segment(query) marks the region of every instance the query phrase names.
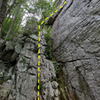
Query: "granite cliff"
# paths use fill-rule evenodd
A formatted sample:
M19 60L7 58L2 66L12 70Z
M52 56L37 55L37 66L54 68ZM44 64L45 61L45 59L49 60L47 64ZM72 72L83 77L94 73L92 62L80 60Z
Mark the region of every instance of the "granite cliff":
M52 23L54 32L53 37L53 54L56 60L59 64L59 68L60 67L62 71L59 75L63 75L62 79L63 83L63 87L61 84L60 89L60 91L66 95L62 97L65 98L62 100L100 100L100 54L100 1L98 0L68 0L66 5L63 8L56 18L53 24ZM61 3L65 2L63 1L65 0L61 1L59 2ZM68 5L68 4L70 4L69 8Z

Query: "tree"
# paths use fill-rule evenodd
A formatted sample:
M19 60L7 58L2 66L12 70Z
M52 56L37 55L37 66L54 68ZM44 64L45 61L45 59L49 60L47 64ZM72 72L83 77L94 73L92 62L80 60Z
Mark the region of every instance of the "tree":
M24 35L28 35L35 34L37 35L38 31L38 22L37 18L36 18L32 16L30 17L28 17L26 23L26 24L23 28L22 32Z
M0 8L0 38L2 36L1 31L2 24L4 20L6 17L7 5L7 1L9 0L0 0L0 5L1 3Z
M2 25L3 23L9 13L11 13L14 7L14 6L19 4L20 0L12 0L14 1L10 0L0 0L0 39L2 36L2 31L1 33Z
M8 32L8 34L7 34L5 39L7 39L7 38L10 34L13 27L14 23L17 18L17 16L22 4L22 1L19 5L15 15L14 19Z
M37 15L41 15L42 17L42 19L40 20L42 20L50 15L50 13L52 13L55 9L57 5L57 2L58 0L53 1L55 0L39 0L39 1L35 3L34 9L34 13L37 13Z
M9 17L7 21L12 22L8 32L8 31L5 40L2 42L2 44L0 45L0 50L2 50L5 45L7 37L9 36L11 32L15 22L16 22L17 16L23 2L22 2L23 0L17 0L18 2L17 2L18 7L16 6L16 7L14 6L16 3L15 3L16 0L13 0L13 3L11 4L11 2L12 0L10 1L10 4L8 3L9 1L8 0L6 0L5 7L6 7L5 13L3 11L4 15L2 15L2 13L1 13L2 12L1 9L0 10L1 11L0 13L0 18L1 18L1 24L0 23L1 27L0 27L0 36L2 36L2 33L1 33L1 27L2 27L4 21L7 18L7 15L8 13L11 13L11 17L9 16ZM15 8L16 9L16 7L17 7L16 13L15 11L13 11L14 9L11 9L11 8ZM3 10L4 8L2 8L2 7L4 7L3 5L4 5L4 1L3 4L1 5L2 7L1 7ZM7 28L8 28L8 25ZM7 7L9 7L7 8ZM14 14L16 14L14 15ZM1 16L3 16L1 17ZM4 17L4 16L6 16ZM13 21L12 20L13 19ZM4 0L5 1L5 0ZM11 4L11 5L10 4ZM13 12L13 13L12 12ZM14 19L13 19L14 18ZM7 22L6 22L7 23ZM4 26L5 27L5 26ZM4 31L5 31L5 30Z

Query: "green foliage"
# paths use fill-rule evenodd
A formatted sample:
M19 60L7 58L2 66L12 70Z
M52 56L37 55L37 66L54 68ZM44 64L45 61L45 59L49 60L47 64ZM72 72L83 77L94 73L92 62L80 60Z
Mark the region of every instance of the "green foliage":
M38 22L37 18L33 17L28 17L26 23L27 24L23 27L22 32L22 34L27 35L35 34L38 35L37 33L38 31Z
M38 45L35 44L34 51L36 53L38 53Z
M47 44L46 46L45 53L46 58L51 60L52 58L52 35L51 31L52 31L50 27L49 28L48 27L44 36Z
M56 73L58 76L58 74L60 70L60 69L57 62L55 61L51 61L53 62Z
M13 40L13 38L18 36L19 33L17 31L15 34L11 34L9 37L8 36L6 40L9 41ZM4 37L2 38L4 38L6 34L2 36Z
M18 26L18 24L20 24L23 18L24 15L29 14L33 14L33 16L36 16L34 17L30 17L30 18L24 20L28 20L26 22L25 28L27 25L28 29L29 30L25 30L24 34L28 35L28 34L32 33L32 34L37 32L37 30L35 30L43 19L47 17L48 15L49 17L49 14L53 12L57 5L57 3L55 3L59 0L55 0L55 2L52 1L54 0L38 0L38 2L37 2L33 0L25 1L21 0L17 0L16 3L9 14L8 15L6 19L5 19L3 23L2 28L3 37L5 37L9 30L12 22L14 18L14 16L17 10L18 6L21 1L23 1L23 3L22 7L21 7L19 12L17 16L17 18L15 22L10 35L13 34L17 33L16 32L16 29L18 33L22 27L21 26L21 25ZM7 8L8 10L11 5L12 3L12 0L8 0L7 4ZM41 17L40 19L42 20L38 21L38 20L34 18L36 17L37 15L39 19L40 15ZM33 28L33 33L32 31Z
M28 36L32 34L28 28L26 31L25 29L22 33L23 35Z
M9 41L13 40L13 36L10 36L5 40Z
M57 3L55 3L59 0L55 0L55 2L52 1L54 0L48 0L50 1L44 0L37 0L39 1L35 3L34 10L33 12L37 15L39 16L40 14L42 17L39 22L40 24L41 22L41 21L52 13L55 9L57 5ZM49 26L49 28L44 26L43 27L46 32L44 36L45 36L45 38L47 45L45 49L45 54L46 58L51 60L52 58L52 30Z
M45 88L44 85L44 83L42 82L40 82L40 86L41 94Z
M47 10L44 12L43 13L44 18L48 17L52 12L54 12L57 6L57 1L59 0L55 0L55 2L53 2L51 1L50 9L48 6L48 10Z
M41 93L45 90L45 86L44 83L40 81L39 85L40 87L40 93L43 94ZM34 91L38 91L38 89L36 85L34 89L36 90Z
M0 84L1 86L4 82L3 78L2 81L0 78Z
M41 22L41 20L43 20L45 18L51 14L49 13L52 13L55 9L57 5L57 3L55 3L59 0L55 0L55 2L52 1L54 0L48 0L50 1L44 0L39 0L39 1L35 3L34 12L35 13L38 15L42 14L40 15L42 15L42 19L39 21Z
M11 63L12 62L8 61L3 62L5 63L6 67L10 68L11 67Z
M7 21L7 18L4 20L4 23L3 23L2 28L5 28L2 30L3 37L6 36L7 33L7 34L13 20L12 18L9 18L8 21ZM6 26L4 26L4 23L6 23ZM7 21L7 22L6 21Z
M11 10L11 11L7 16L4 21L2 25L2 30L1 28L2 32L2 33L4 39L7 34L14 19L16 12L18 8L18 6L22 0L17 0L15 5L14 6ZM18 12L17 18L15 22L11 31L10 35L15 34L15 33L20 31L21 27L21 25L20 24L23 18L21 17L23 17L24 9L24 4L26 4L26 1L23 1L23 5L20 9L19 14ZM7 4L7 8L8 10L11 5L12 3L12 0L8 0ZM9 39L8 38L8 40L9 40Z

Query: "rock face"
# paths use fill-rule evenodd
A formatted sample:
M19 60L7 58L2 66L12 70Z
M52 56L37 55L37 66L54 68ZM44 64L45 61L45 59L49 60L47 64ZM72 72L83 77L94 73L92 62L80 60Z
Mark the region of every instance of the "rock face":
M40 100L100 100L100 0L67 0L66 4L62 9L58 11L60 13L58 13L49 19L47 25L53 25L52 27L54 31L53 38L53 59L55 59L57 63L53 65L52 61L46 59L45 54L45 49L46 43L43 34L41 34L41 69L40 96ZM37 92L37 65L38 61L37 57L38 51L38 36L34 35L29 36L19 35L19 37L15 37L12 41L7 41L5 46L1 49L0 47L0 100L38 100ZM59 3L58 7L62 5L65 0L59 0L58 5ZM0 42L0 46L2 42L2 40L1 39Z
M63 77L64 89L65 96L63 96L63 100L100 100L100 0L68 0L68 1L62 10L58 15L53 25L54 34L53 35L53 54L56 60L57 61L58 61L60 65L58 66L62 69ZM69 8L68 6L69 2L71 4Z
M1 61L0 59L0 100L37 100L37 87L38 89L37 82L37 65L38 61L37 56L38 47L37 49L38 37L35 35L33 35L28 37L20 35L19 37L15 37L12 41L8 41L3 49L1 54L0 57ZM40 96L41 100L59 100L59 96L58 83L55 81L56 77L55 70L53 64L49 59L48 61L44 55L46 42L43 37L43 36L40 37L42 38L41 45L41 78L40 87L41 91Z

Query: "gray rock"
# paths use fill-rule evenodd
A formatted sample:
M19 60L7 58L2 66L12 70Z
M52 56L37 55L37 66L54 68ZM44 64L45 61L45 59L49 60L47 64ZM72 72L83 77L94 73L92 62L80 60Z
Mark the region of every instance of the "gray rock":
M6 98L11 89L12 81L10 81L8 80L7 82L2 84L2 87L0 84L0 98L1 100Z
M58 83L55 81L52 82L52 87L55 89L59 88L58 87Z
M54 100L60 100L57 96Z
M28 64L24 63L22 63L18 62L17 67L18 67L18 71L25 72L27 70Z
M14 50L14 48L16 44L12 41L8 42L6 42L6 50Z
M28 58L31 58L34 53L32 52L34 51L31 51L25 48L23 48L21 52L21 54Z
M55 59L63 65L63 72L64 82L68 81L67 82L67 86L65 83L65 87L68 87L69 90L72 94L72 91L74 87L75 91L76 94L79 98L79 100L99 100L100 96L99 80L97 71L100 71L100 67L99 69L100 63L100 58L99 60L100 54L100 18L99 20L100 11L99 13L100 7L100 1L98 0L68 0L66 4L62 10L58 15L53 25L54 34L53 35L53 54ZM70 4L69 8L68 5L68 4ZM71 99L73 100L72 96ZM63 1L60 2L63 3ZM73 87L72 89L71 86Z
M45 86L45 90L42 92L45 94L44 97L45 100L52 100L53 97L54 99L54 95L53 91L54 91L50 82L46 82L44 86Z
M57 88L55 91L54 89L54 93L55 97L58 97L59 95L59 90Z
M31 38L34 40L38 41L38 37L37 36L33 34L34 35L30 35L30 39Z
M27 50L32 50L33 52L34 48L34 44L30 43L25 43L24 48L29 49Z
M30 64L28 64L32 67L38 68L37 67L37 59L38 61L37 56L36 54L33 54L30 60Z
M15 52L19 54L20 53L22 49L22 45L21 44L17 44L15 47Z

